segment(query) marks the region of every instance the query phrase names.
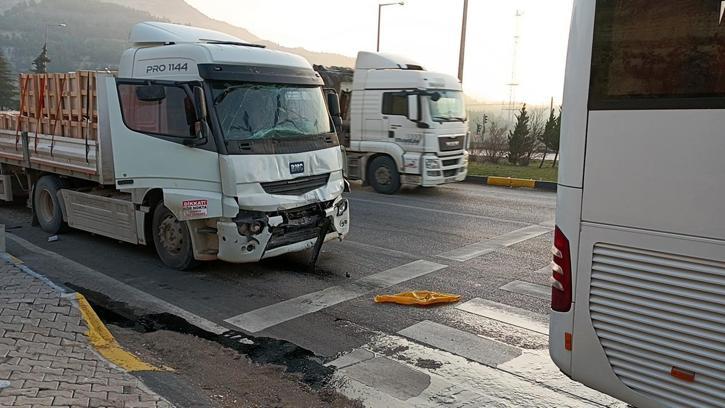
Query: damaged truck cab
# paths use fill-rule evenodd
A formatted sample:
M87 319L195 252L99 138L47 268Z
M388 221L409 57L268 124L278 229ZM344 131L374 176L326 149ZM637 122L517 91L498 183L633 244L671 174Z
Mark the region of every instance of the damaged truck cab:
M141 205L153 194L160 194L169 213L160 231L162 246L175 247L183 240L177 222L186 222L191 240L194 259L248 262L313 247L321 233L325 241L345 237L349 228L348 202L341 196L344 188L342 153L323 96L321 79L306 60L296 55L269 50L219 33L161 23L142 23L134 28L130 40L135 46L124 53L117 80L105 83L107 87L117 88L119 97L110 89L109 107L116 182L118 190L129 191ZM187 117L196 113L199 121L189 121Z
M337 102L323 93L323 81L304 58L292 54L269 50L221 33L185 26L154 22L135 25L129 38L133 46L123 54L118 74L96 73L98 124L96 167L77 180L74 172L41 172L32 165L34 152L30 149L29 168L24 168L35 192L31 195L34 211L42 228L55 234L66 221L69 226L137 244L153 244L165 265L186 270L198 261L219 259L230 262L242 263L313 248L313 263L323 242L346 237L349 229L348 201L344 197L343 158L328 104ZM56 163L52 169L64 168L64 164Z

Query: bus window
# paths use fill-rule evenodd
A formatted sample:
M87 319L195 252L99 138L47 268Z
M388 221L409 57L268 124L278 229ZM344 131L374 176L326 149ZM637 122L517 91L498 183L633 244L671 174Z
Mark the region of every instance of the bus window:
M590 110L625 109L696 109L725 107L725 25L723 21L723 2L718 0L669 0L653 2L646 0L598 0L597 5L594 34L590 96Z

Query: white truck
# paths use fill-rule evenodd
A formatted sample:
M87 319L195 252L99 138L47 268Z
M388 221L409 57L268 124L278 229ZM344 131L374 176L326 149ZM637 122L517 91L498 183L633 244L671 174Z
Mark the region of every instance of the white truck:
M344 125L340 134L346 154L346 177L351 180L360 180L370 185L379 193L394 194L404 185L430 187L464 180L467 174L469 133L462 85L458 79L449 75L427 71L420 65L403 57L383 53L359 52L354 71L344 68L315 66L328 86L340 94L340 110Z
M136 24L129 37L133 46L123 54L118 74L95 72L96 88L85 91L89 102L93 92L96 105L82 108L96 111L97 129L84 125L81 138L56 133L66 122L53 126L53 109L41 106L14 130L0 130L1 191L6 199L12 199L13 188L29 191L33 214L44 231L56 235L65 225L135 244L153 244L161 260L171 268L188 269L198 262L217 259L238 263L252 262L282 254L311 249L313 265L323 242L346 237L349 229L349 205L343 194L347 184L343 177L343 156L333 124L340 121L329 114L326 104L337 105L336 95L323 94L323 81L304 58L246 43L225 34L181 25L151 22ZM55 94L40 96L52 100L57 96L57 112L66 111L75 118L76 106L65 106L63 84Z

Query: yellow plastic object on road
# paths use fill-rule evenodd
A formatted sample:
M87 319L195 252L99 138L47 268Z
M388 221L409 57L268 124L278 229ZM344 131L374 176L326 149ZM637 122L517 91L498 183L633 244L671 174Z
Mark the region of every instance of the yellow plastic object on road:
M405 292L392 295L379 295L375 297L375 303L394 303L404 305L423 305L421 306L445 303L454 303L459 301L461 297L460 295L447 294L428 291L414 291L410 292Z

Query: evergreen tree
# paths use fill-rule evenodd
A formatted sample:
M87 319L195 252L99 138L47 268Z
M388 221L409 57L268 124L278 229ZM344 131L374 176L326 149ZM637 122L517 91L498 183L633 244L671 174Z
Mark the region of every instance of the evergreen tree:
M539 137L540 142L544 145L545 149L539 168L542 168L545 161L547 155L550 151L553 152L558 150L558 136L556 136L556 126L557 118L553 109L551 109L549 117L545 125L543 133ZM554 139L556 139L556 146L555 143Z
M33 64L32 71L35 73L47 73L47 66L51 61L48 56L47 48L47 44L44 44L41 53L33 60Z
M0 54L0 110L13 109L17 107L16 99L17 95L15 85L15 79L10 69L10 66L1 51Z
M556 167L557 162L560 148L561 123L562 117L562 110L560 107L559 113L555 121L552 133L551 144L551 149L556 152L556 154L553 162L552 167Z
M509 147L508 158L509 162L513 164L518 164L521 159L525 157L527 153L527 138L530 132L529 122L530 120L529 115L526 109L526 104L524 104L519 112L516 116L516 124L513 131L509 131L508 142Z

